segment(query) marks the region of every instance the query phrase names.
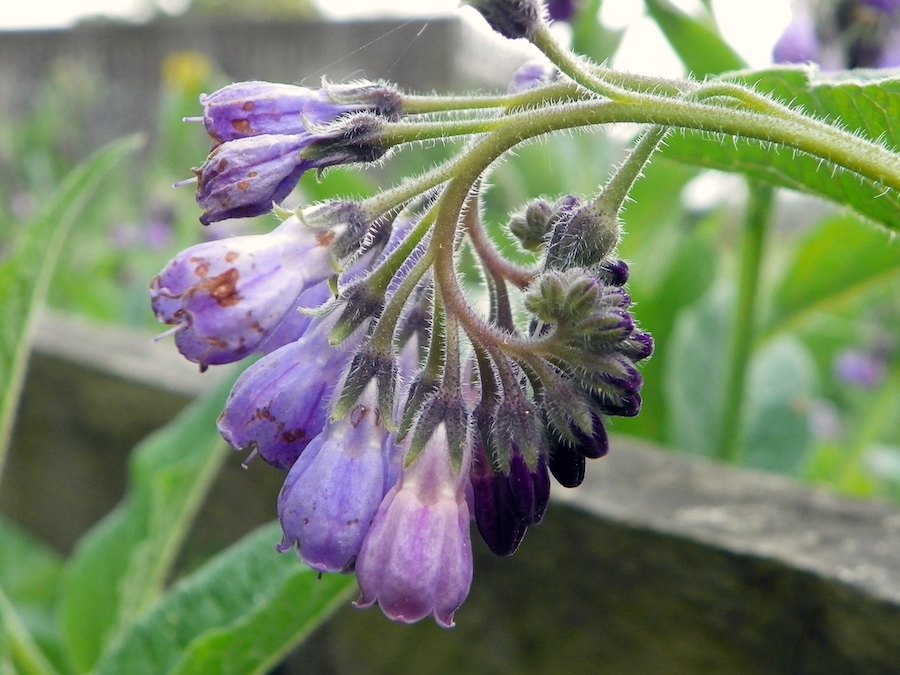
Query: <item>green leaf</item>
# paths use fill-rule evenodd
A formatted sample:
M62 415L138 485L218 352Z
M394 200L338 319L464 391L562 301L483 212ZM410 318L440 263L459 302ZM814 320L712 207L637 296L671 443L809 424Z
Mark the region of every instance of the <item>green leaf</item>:
M42 304L68 232L104 179L125 157L139 146L139 138L131 137L111 144L100 150L69 174L57 191L46 203L34 221L23 226L9 258L0 265L0 386L0 472L9 443L14 417L26 370L32 324L37 308Z
M328 575L321 578L291 555L280 555L273 549L282 536L278 524L272 524L252 533L175 586L165 598L118 640L97 666L97 674L159 675L176 673L183 675L265 673L348 598L355 586L353 577Z
M736 424L737 420L723 420L724 390L734 300L729 289L718 287L696 306L682 313L675 327L666 364L665 383L671 444L687 453L716 457L721 453L717 446L723 424ZM754 353L749 364L739 456L743 465L795 475L802 469L810 448L809 411L816 387L816 368L809 351L795 339L785 337L761 346Z
M624 30L608 30L599 20L599 14L602 4L602 0L590 0L580 8L572 25L572 48L574 52L585 56L597 63L602 63L609 59L616 51L624 34Z
M861 215L894 230L900 229L900 194L854 173L799 152L765 146L753 141L719 138L691 132L670 136L662 156L718 170L740 172L775 186L798 190L847 205ZM900 150L900 79L891 79L876 71L854 71L852 80L849 76L827 79L803 68L778 68L758 71L745 71L729 79L748 85L816 118L838 124L845 129L896 151Z
M645 0L646 8L690 73L699 78L728 71L744 68L746 64L741 58L719 35L711 19L705 23L684 13L667 0Z
M0 518L0 540L3 544L0 548L0 584L11 601L16 604L27 604L49 608L55 600L56 589L62 572L62 561L55 553L7 520Z
M213 423L224 404L231 382L225 382L214 394L192 405L173 422L140 443L131 459L131 485L125 500L81 541L67 572L63 591L62 616L64 629L77 665L84 670L90 669L110 640L127 627L159 598L179 548L218 469L227 454Z
M730 289L717 287L694 307L683 312L679 317L669 342L665 368L664 383L667 406L670 443L683 452L711 457L719 455L717 445L720 434L731 320L734 301Z
M27 628L24 621L17 610L9 600L1 588L0 590L0 658L6 659L5 663L0 660L0 665L8 666L10 672L28 675L50 675L54 674L54 668L41 651Z
M765 337L794 328L805 319L817 313L838 311L874 291L880 291L892 282L900 281L900 241L886 233L865 226L853 217L841 215L822 222L800 244L786 268L786 272L774 292L770 317L763 332Z
M809 413L816 389L816 367L809 350L794 338L785 337L766 345L751 361L747 381L741 463L746 466L797 476L804 468L812 445L811 426L809 420Z

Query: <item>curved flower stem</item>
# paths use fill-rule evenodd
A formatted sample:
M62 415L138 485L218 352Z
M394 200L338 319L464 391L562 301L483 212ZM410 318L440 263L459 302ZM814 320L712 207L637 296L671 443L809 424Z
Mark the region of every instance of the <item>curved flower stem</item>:
M724 401L720 421L718 450L720 458L733 463L740 463L742 456L741 436L743 429L747 377L756 327L756 311L760 272L766 235L772 212L774 192L772 188L750 182L750 193L741 249L739 292L732 331L727 376L724 392Z
M430 247L410 270L386 304L379 318L370 338L370 343L373 348L381 353L390 354L397 325L401 317L406 303L418 284L431 267L433 260Z
M558 44L545 24L532 34L532 41L564 73L579 85L619 103L638 105L657 119L620 120L678 126L770 141L796 148L849 169L896 190L900 190L900 157L877 144L808 117L749 89L733 83L721 82L695 86L685 90L682 97L672 98L649 92L625 89L598 74L603 72L586 66L580 58ZM751 110L736 110L732 108L702 104L701 99L722 96L733 98L745 104ZM684 119L681 113L697 104L702 107L694 110L699 117L696 125ZM773 117L779 121L776 125L771 118L767 122L775 133L765 132L759 125L760 120ZM715 119L720 125L708 124Z
M502 108L508 110L568 99L582 99L586 96L583 89L568 82L552 84L512 94L453 96L403 95L402 110L408 114L421 114Z
M595 203L614 207L616 214L620 212L633 186L651 157L655 152L669 131L667 127L653 126L644 132L625 160L618 168L608 182L603 188Z
M432 208L423 216L421 220L397 247L369 276L366 281L370 284L373 290L379 293L384 293L387 289L391 280L407 260L413 251L420 243L430 230L435 217L435 210ZM425 257L429 257L427 251Z
M385 125L383 138L388 145L399 145L460 135L491 133L516 126L521 140L560 130L617 122L644 123L723 134L774 143L799 150L854 172L863 177L900 191L900 156L880 145L798 114L784 117L782 112L774 114L735 109L694 100L647 96L634 104L602 100L567 103L483 120L390 123ZM398 195L407 199L454 176L466 155L426 174L394 195L390 191L377 206L385 210L395 207Z
M473 247L487 270L496 277L508 280L520 289L527 288L534 276L535 272L509 262L502 256L498 252L488 237L483 224L476 204L472 204L466 212L464 220L465 228Z

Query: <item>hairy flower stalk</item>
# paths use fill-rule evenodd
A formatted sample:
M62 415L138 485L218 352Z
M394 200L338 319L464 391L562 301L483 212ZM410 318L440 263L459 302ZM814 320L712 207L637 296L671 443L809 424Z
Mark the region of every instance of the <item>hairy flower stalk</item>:
M372 164L396 148L456 137L472 137L452 159L362 201L336 200L307 206L293 213L275 210L282 223L269 233L199 244L176 256L151 283L152 307L159 319L172 326L177 349L203 368L261 355L236 382L218 425L226 441L287 473L276 505L284 536L278 550L296 551L302 561L321 573L356 573L362 607L377 604L390 619L408 623L431 616L440 626L450 627L473 582L471 520L492 553L510 556L546 514L553 479L568 488L584 482L588 461L610 453L609 418L638 415L642 405L640 363L652 355L654 339L639 327L626 286L632 271L616 250L622 235L623 203L672 127L761 140L804 152L890 190L900 189L900 159L886 147L843 131L727 80L676 82L629 76L591 64L557 44L547 22L571 17L577 3L552 3L550 10L537 0L468 0L496 31L512 39L530 39L548 58L518 71L506 94L460 96L407 95L384 83L327 84L320 89L256 82L236 83L201 99L203 122L215 146L196 176L202 222L266 214L290 194L303 172L347 164ZM491 166L524 141L574 129L592 129L612 121L645 124L631 151L596 194L533 195L503 223L483 222L482 195ZM461 286L459 256L467 248L483 276L487 293ZM493 241L500 226L531 256L531 265L514 264Z

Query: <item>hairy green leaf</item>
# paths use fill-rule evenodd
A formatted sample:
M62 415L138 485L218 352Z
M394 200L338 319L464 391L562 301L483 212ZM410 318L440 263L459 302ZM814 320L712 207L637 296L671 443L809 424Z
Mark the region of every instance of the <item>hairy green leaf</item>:
M726 139L690 132L669 137L663 156L718 170L740 172L775 186L798 190L847 205L861 215L894 230L900 229L900 194L850 171L797 151L743 140ZM837 124L846 130L896 151L900 151L900 79L875 71L856 71L838 78L827 78L805 68L776 68L762 71L744 71L730 79L746 84L818 119Z
M105 178L130 153L139 146L139 138L131 137L113 143L100 150L70 173L33 221L22 226L8 258L0 264L0 382L3 386L0 390L0 471L9 444L14 417L27 363L32 323L37 309L42 304L68 232Z
M265 673L348 598L355 586L353 577L330 575L321 578L291 555L279 555L274 549L281 536L279 525L273 524L256 531L216 557L199 570L176 585L164 599L122 636L97 666L97 674L161 675L177 673L181 675Z
M219 467L227 454L213 422L223 405L231 383L225 382L214 394L192 405L173 422L143 441L132 456L130 490L124 501L81 541L67 571L62 598L63 625L76 663L85 670L91 668L107 644L155 602L162 592L178 550Z

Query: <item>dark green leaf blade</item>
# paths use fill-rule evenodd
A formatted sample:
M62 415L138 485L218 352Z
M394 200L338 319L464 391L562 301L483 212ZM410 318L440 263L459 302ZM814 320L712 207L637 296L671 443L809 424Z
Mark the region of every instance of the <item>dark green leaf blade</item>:
M67 571L62 598L62 621L74 659L80 668L87 670L96 662L107 643L151 606L161 594L179 548L210 485L227 453L213 423L222 408L231 384L228 380L210 396L192 405L173 422L143 441L132 456L130 490L124 501L82 540Z
M47 202L35 220L23 227L9 258L0 265L0 382L3 386L0 390L0 471L9 444L12 426L27 364L31 327L37 308L42 304L68 232L86 204L93 196L106 176L140 145L139 137L130 137L113 143L101 149L69 174L57 191Z
M23 640L25 644L40 652L39 660L49 660L62 673L67 669L61 637L55 618L55 605L63 567L62 561L55 553L10 522L0 517L0 596L4 597L6 620L0 619L0 632L12 630L19 634L7 635L8 641Z
M329 575L319 579L317 574L304 566L292 555L280 555L273 549L281 536L279 525L273 523L249 535L174 587L172 592L122 636L97 666L98 675L120 675L204 674L209 673L243 675L249 673L263 673L273 666L294 646L330 615L334 609L347 600L355 585L352 577Z
M773 295L771 313L763 331L765 337L794 328L806 318L818 312L828 312L840 310L874 290L882 289L892 281L900 280L900 241L884 232L869 228L851 216L840 215L823 222L808 235L796 250Z

